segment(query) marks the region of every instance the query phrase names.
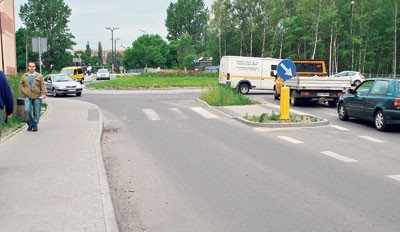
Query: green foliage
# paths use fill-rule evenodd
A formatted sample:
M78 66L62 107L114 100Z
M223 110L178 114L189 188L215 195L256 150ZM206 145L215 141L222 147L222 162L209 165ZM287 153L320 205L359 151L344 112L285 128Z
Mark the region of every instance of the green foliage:
M26 43L30 46L32 37L43 37L47 38L48 51L43 54L42 58L45 68L49 70L51 68L59 70L73 60L66 60L66 50L71 49L75 42L71 41L74 37L67 26L71 14L71 10L64 2L64 0L28 0L27 3L21 5L19 11L19 15L26 29L27 35Z
M125 54L122 60L122 65L128 69L131 68L157 67L166 68L170 50L166 41L162 39L160 35L146 35L148 34L140 36L136 41L132 42L132 46L125 50Z
M136 76L119 77L118 79L114 79L109 81L105 81L87 84L86 86L90 88L103 89L111 88L109 89L127 89L146 88L144 89L153 88L158 88L181 87L206 87L211 85L215 85L218 81L218 79L216 75L212 73L199 73L193 74L187 73L181 72L183 73L149 73Z
M206 102L210 105L215 106L241 105L245 105L254 104L255 102L231 88L226 86L220 86L216 84L211 86L210 86L208 91L202 94L200 98Z

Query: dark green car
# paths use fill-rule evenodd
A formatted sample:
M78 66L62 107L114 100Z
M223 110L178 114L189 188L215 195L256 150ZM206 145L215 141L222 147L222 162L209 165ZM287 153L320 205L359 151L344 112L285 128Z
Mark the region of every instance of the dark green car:
M382 78L374 78L372 79L368 79L363 82L353 90L351 89L339 99L337 111L340 120L347 121L351 117L362 119L374 122L376 130L383 131L388 130L389 125L400 124L400 79Z

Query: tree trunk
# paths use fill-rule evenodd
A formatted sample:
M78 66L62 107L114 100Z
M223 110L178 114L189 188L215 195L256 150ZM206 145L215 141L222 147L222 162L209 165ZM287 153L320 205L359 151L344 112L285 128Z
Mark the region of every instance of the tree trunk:
M319 24L320 18L322 7L322 1L324 0L320 0L318 16L316 24L315 35L314 47L311 59L315 59L315 55L317 46L318 38Z
M394 0L395 7L394 12L395 10L394 17L394 44L393 65L393 72L394 78L396 78L397 66L397 23L398 5L398 0Z

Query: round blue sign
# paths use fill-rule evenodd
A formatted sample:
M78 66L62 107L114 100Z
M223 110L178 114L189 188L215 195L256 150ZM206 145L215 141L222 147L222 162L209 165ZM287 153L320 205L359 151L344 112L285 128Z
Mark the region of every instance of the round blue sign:
M285 59L278 63L277 71L278 75L281 79L286 80L293 78L296 74L296 68L294 64L291 60Z

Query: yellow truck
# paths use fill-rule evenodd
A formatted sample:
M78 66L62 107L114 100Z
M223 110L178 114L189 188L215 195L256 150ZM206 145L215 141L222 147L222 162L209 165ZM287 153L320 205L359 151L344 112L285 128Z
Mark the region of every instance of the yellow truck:
M327 102L330 107L335 107L340 96L344 94L351 86L351 80L347 77L328 77L328 69L324 60L292 60L296 67L296 76L288 80L284 81L281 78L277 77L275 81L274 99L279 99L282 85L286 86L290 88L290 101L291 105L296 106L306 101L312 101Z

